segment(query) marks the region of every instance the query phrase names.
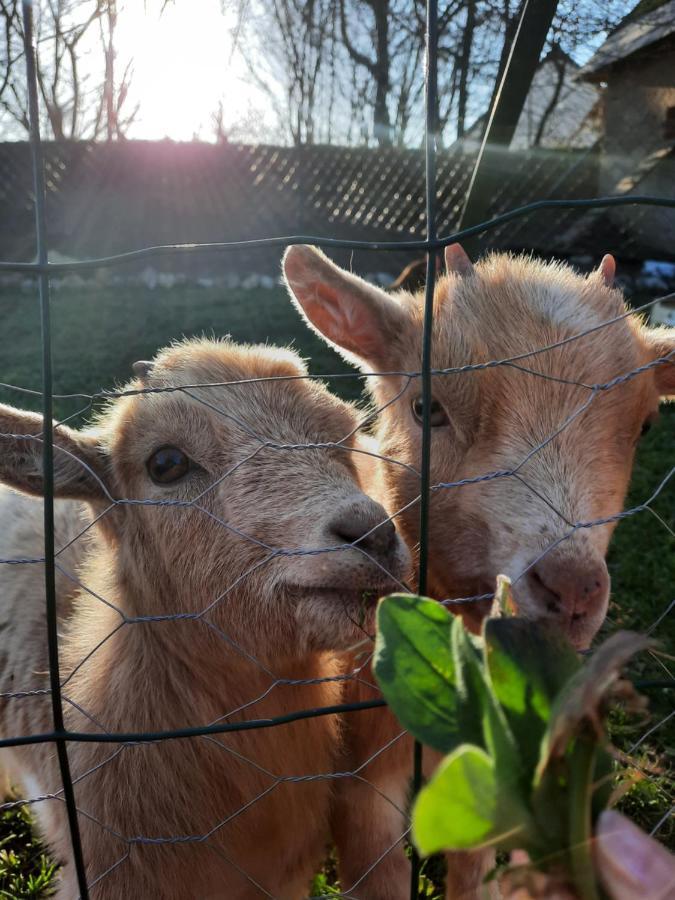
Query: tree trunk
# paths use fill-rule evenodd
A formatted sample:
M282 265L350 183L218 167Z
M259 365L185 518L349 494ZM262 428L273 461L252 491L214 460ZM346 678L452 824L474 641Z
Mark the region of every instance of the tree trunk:
M392 131L387 104L387 100L390 86L389 79L390 60L389 55L389 0L370 0L375 18L377 56L373 74L376 82L376 91L374 111L374 135L380 146L390 145L392 141Z
M458 107L457 138L460 139L464 136L468 93L468 79L476 18L475 0L467 0L467 16L463 35L459 64Z
M360 52L354 45L350 39L345 6L346 0L340 0L340 24L343 41L350 57L355 64L366 69L375 82L374 117L373 121L375 138L380 146L392 144L392 129L387 104L390 82L389 32L390 6L389 0L359 0L371 7L375 22L375 60Z

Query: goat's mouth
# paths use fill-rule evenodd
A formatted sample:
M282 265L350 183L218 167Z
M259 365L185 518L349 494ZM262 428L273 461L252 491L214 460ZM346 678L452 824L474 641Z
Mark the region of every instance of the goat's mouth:
M336 605L360 606L374 608L381 597L402 590L401 585L393 580L355 586L346 586L342 584L319 584L315 585L299 584L285 584L285 591L291 597L301 597L305 599L315 599L323 602L334 601Z
M374 633L374 617L378 602L382 597L401 590L401 585L393 581L383 581L379 583L368 583L357 586L332 585L328 584L287 586L288 596L294 600L300 600L336 614L343 614L345 618L362 630Z
M357 587L327 584L313 585L286 585L285 589L289 600L295 608L301 627L313 629L318 625L318 631L314 632L313 640L325 649L347 650L364 640L373 641L375 634L375 612L380 598L401 588L394 581L375 583L370 583Z

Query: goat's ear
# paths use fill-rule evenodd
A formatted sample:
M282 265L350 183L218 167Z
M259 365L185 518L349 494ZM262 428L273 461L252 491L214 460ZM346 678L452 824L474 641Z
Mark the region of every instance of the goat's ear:
M311 327L347 358L365 370L383 370L393 365L395 358L391 351L392 345L400 342L408 317L398 302L382 290L337 266L315 247L297 244L286 251L283 262L285 281L294 301Z
M444 254L446 269L448 273L452 273L464 277L472 275L474 271L473 265L469 257L463 247L457 242L446 247Z
M656 383L660 396L667 397L675 396L675 328L661 327L654 328L644 328L642 334L647 343L652 359L666 359L669 360L654 368Z
M43 443L42 438L43 420L42 416L0 404L0 481L19 491L39 496L43 496ZM54 497L90 501L104 499L107 495L103 482L106 469L106 457L93 435L75 431L64 426L55 425L53 435Z

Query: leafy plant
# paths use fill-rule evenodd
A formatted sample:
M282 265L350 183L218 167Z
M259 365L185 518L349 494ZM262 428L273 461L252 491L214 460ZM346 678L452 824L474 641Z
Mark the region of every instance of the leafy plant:
M386 700L402 724L420 741L447 755L417 798L412 813L412 839L423 856L442 850L462 850L491 846L507 852L518 848L527 851L533 864L557 881L570 884L584 900L596 900L598 893L590 852L593 823L607 803L611 792L612 764L603 725L607 698L619 695L634 708L643 705L630 684L620 678L621 669L633 654L649 645L646 638L628 631L612 635L584 664L562 635L542 623L505 616L486 619L480 639L467 634L460 618L451 616L438 602L411 595L391 595L379 605L374 671ZM510 605L508 586L502 582L497 597L505 613Z
M0 900L24 900L48 897L53 893L53 882L57 866L47 858L45 847L31 835L31 821L27 807L20 806L4 810L0 816L0 824L2 828L0 843Z

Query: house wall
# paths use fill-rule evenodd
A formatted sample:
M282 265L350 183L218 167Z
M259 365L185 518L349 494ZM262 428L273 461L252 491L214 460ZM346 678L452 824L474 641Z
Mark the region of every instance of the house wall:
M605 133L604 144L606 160L603 166L603 182L605 186L612 186L648 153L662 145L664 140L664 127L667 107L675 106L675 34L654 47L650 47L613 66L608 75L604 104Z
M608 74L604 103L605 132L603 157L600 170L599 185L603 194L616 193L623 179L622 191L633 181L632 193L648 194L675 199L675 163L672 151L675 141L664 137L667 108L675 106L675 34L647 48L612 67ZM610 212L611 220L620 228L628 226L646 248L653 247L654 255L667 252L671 256L675 240L675 212L671 209L630 209L623 207ZM648 170L644 160L660 152L664 158Z

